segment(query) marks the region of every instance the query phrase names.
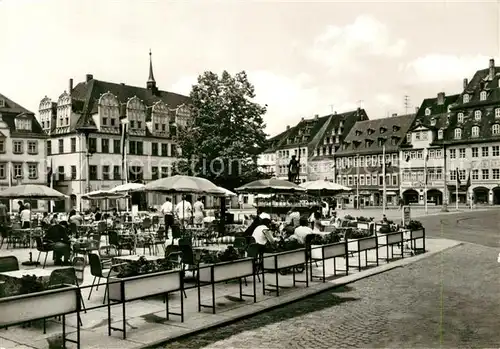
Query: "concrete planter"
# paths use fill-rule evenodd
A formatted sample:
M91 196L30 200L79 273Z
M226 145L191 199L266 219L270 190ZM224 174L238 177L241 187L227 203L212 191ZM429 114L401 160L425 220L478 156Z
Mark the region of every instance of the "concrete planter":
M124 278L109 277L109 296L110 300L121 302L169 292L181 290L182 284L182 279L181 270L173 270L160 272Z
M390 232L392 233L382 234L378 234L377 237L378 245L380 246L391 245L401 243L403 243L403 233L401 232Z
M281 269L291 267L297 265L306 263L306 259L305 248L300 249L277 253L264 253L263 260L264 258L264 269L269 270Z
M253 258L246 258L228 262L224 262L213 264L204 264L200 265L199 270L199 281L205 283L214 283L226 280L235 279L252 275L254 271L253 264Z
M311 259L319 260L323 260L335 257L340 257L346 255L346 246L345 242L338 242L333 244L321 245L311 245Z
M377 248L377 237L375 236L371 236L373 237L369 237L357 239L348 239L348 251L351 252L358 252Z

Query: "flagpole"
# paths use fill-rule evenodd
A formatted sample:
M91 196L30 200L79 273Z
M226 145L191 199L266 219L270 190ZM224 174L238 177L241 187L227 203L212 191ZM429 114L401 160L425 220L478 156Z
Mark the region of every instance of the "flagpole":
M356 168L357 172L356 187L356 195L357 209L360 209L360 205L359 188L359 154L357 154L356 157Z
M459 208L459 202L458 204L459 198L459 192L458 194L459 188L459 171L457 167L456 172L456 208L457 212Z
M49 185L52 190L53 188L53 159L51 158L50 166L50 170ZM52 213L53 211L53 204L52 200L50 200L48 201L49 207L49 213Z
M8 166L9 184L9 188L12 187L12 175L13 177L12 168L12 162L10 161L8 162ZM10 198L9 200L9 213L12 214L12 210L13 202Z
M386 172L385 153L385 145L383 145L383 155L382 164L383 184L383 201L382 199L383 207L383 213L385 216L386 210Z
M428 151L426 147L424 150L424 194L424 203L425 211L426 215L428 213L427 186L428 176L427 171L428 173L427 169Z

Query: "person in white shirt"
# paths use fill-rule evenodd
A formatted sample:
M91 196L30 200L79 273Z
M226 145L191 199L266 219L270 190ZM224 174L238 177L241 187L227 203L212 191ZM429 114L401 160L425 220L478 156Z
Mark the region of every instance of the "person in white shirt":
M325 201L323 201L322 204L322 215L325 219L326 218L329 216L329 212L330 212L328 203Z
M20 218L22 226L22 229L29 229L30 227L31 219L31 215L30 204L25 202L23 210L20 213Z
M182 199L176 206L175 211L176 215L180 222L183 226L190 222L191 221L192 213L192 208L191 204L187 201L185 196L184 195Z
M205 213L204 205L201 198L198 198L196 202L193 205L193 212L194 216L193 223L197 226L203 226Z
M316 233L308 226L308 222L307 219L301 219L300 222L300 226L296 227L294 233L288 238L291 239L296 240L300 243L304 245L307 234L308 235Z
M165 232L165 236L168 240L168 234L169 228L170 228L174 225L173 206L170 197L166 197L165 202L161 207L161 212L164 216Z
M271 222L272 221L268 218L261 219L261 224L255 228L253 233L252 236L254 238L256 243L260 245L265 245L269 241L264 233L264 232L269 230L269 227Z

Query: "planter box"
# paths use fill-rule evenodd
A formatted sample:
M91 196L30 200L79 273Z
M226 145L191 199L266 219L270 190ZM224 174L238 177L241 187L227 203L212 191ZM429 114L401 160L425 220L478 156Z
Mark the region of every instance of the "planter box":
M160 272L124 278L119 278L109 277L109 296L110 300L123 302L124 301L132 300L154 295L180 290L182 287L182 279L181 270L173 270ZM121 287L122 282L123 284L123 294Z
M425 237L424 229L422 228L423 229L415 230L410 231L410 234L409 234L412 239L420 239Z
M392 232L390 233L377 235L377 239L379 247L380 246L392 245L394 244L403 243L403 233L401 232Z
M212 283L244 277L253 275L254 270L253 265L253 258L246 258L238 260L213 264L205 264L200 265L199 270L199 281L205 283Z
M373 237L369 237L358 239L348 239L348 251L351 252L358 252L377 248L377 237L375 236L371 236Z
M347 252L346 250L346 246L345 242L338 242L333 244L321 245L311 245L311 259L319 260L323 260L331 258L345 256Z
M286 268L297 265L306 263L306 259L305 248L300 249L277 253L264 253L263 261L264 265L264 269L269 270L275 270L277 264L277 269L281 269Z
M0 299L0 328L25 322L71 313L80 309L79 291L77 287L68 285L67 287L51 290L4 298Z

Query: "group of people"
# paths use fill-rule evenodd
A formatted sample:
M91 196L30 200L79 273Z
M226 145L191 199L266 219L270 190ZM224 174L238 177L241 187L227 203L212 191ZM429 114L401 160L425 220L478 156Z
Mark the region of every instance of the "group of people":
M204 223L204 219L206 214L204 204L200 196L193 205L187 200L187 196L183 196L181 201L176 204L174 209L172 201L170 197L166 197L165 203L161 207L161 212L165 220L165 233L168 234L168 230L173 226L176 220L183 226L190 224L201 227Z

